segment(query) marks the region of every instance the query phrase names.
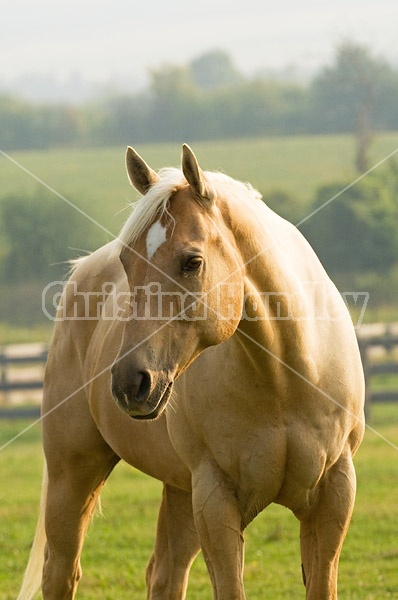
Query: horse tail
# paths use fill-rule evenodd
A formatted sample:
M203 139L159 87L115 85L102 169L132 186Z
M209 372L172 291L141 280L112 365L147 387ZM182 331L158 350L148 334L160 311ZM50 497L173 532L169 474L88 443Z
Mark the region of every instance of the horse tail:
M41 497L39 517L27 567L24 575L24 579L17 600L32 600L36 593L39 589L41 584L44 561L44 555L46 542L45 523L45 511L47 495L48 479L47 467L45 465L43 476Z

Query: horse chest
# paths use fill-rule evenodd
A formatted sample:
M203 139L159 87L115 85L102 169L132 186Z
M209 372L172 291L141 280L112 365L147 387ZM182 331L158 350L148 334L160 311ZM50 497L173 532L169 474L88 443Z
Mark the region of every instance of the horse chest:
M264 423L263 419L253 419L252 416L237 414L232 411L228 413L208 410L206 417L202 415L200 422L193 409L186 421L174 413L176 429L171 429L172 442L177 444L178 453L192 470L204 460L209 460L222 477L233 486L242 508L242 514L257 513L276 498L284 480L286 457L286 437L283 425L278 422Z
M311 502L311 491L315 489L322 476L328 459L324 441L318 430L314 430L298 418L292 419L289 426L275 405L271 410L264 410L254 414L249 411L228 408L227 399L214 395L211 400L206 398L206 411L198 398L188 398L182 414L173 413L177 429L170 431L173 443L176 442L178 453L192 472L202 461L209 461L218 473L220 480L233 487L245 523L249 523L256 515L272 502L277 502L295 510L301 509Z

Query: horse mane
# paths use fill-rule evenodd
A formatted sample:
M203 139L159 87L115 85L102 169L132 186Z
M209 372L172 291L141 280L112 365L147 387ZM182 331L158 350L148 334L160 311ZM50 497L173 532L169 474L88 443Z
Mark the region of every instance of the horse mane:
M188 185L182 171L176 168L164 168L159 171L159 181L149 189L147 193L132 205L132 211L115 240L112 254L119 255L124 246L135 244L144 231L150 226L155 219L160 219L168 210L170 198L177 191ZM217 187L221 187L223 192L240 200L244 196L248 197L251 201L261 199L261 194L250 185L236 180L222 173L205 171L207 181L212 185L215 199L219 194Z

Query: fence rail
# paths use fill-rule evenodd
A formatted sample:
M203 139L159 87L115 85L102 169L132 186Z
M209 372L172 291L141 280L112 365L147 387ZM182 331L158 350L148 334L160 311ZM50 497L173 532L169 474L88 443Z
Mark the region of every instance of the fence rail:
M362 325L357 334L363 364L366 382L366 408L368 416L373 403L390 402L398 402L398 323L382 324ZM0 418L30 417L39 415L39 399L36 406L22 408L17 406L22 402L15 402L13 398L15 393L25 394L24 393L42 389L44 365L47 359L48 347L42 344L30 344L0 347ZM392 389L374 389L372 381L376 375L397 376L396 387Z

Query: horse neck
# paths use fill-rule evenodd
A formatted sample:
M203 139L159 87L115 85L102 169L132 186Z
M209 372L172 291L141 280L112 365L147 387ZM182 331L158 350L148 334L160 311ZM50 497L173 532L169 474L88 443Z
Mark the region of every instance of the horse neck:
M265 302L265 310L270 318L275 318L282 310L283 316L287 315L291 303L298 300L299 276L296 268L292 264L292 254L291 245L296 242L297 232L291 224L282 219L261 202L253 202L245 213L240 212L239 217L231 222L231 228L235 234L236 245L240 253L240 261L244 278L245 297L254 301L258 307ZM250 311L250 306L245 307Z
M238 245L241 249L241 259L245 267L244 288L245 300L242 315L236 334L237 341L252 362L259 361L259 368L264 370L264 352L284 360L290 355L291 340L294 339L296 345L304 344L307 333L305 320L292 318L302 310L302 298L298 273L294 271L289 263L288 238L293 234L291 225L282 220L266 207L260 206L260 215L255 211L249 211L245 219L240 218L235 228ZM280 246L282 238L284 245Z

